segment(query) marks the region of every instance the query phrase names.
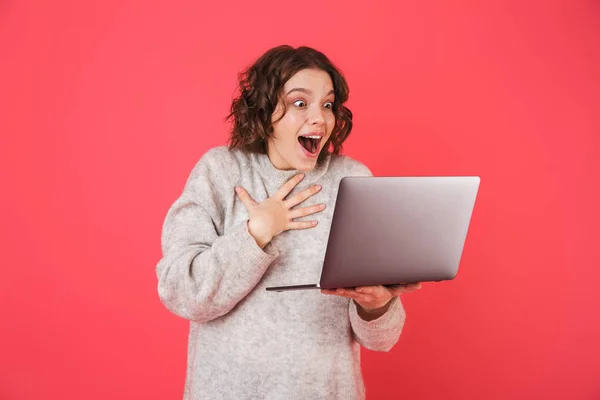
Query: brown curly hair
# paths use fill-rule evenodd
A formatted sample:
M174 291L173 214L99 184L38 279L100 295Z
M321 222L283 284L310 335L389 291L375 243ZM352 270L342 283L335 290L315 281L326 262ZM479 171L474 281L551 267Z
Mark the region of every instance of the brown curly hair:
M271 49L257 59L255 63L240 73L238 86L239 94L232 102L229 115L224 120L233 122L229 140L229 149L240 148L248 152L267 153L267 141L273 130L272 115L282 95L284 84L295 74L301 70L309 68L319 69L328 73L332 81L335 95L333 106L333 112L335 116L335 124L330 137L319 157L319 162L329 153L337 154L341 152L343 143L350 134L352 127L352 112L343 104L348 100L349 91L347 83L343 75L324 54L312 48L303 46L297 48L287 45L282 45ZM330 152L329 147L334 147ZM285 109L281 116L285 115Z

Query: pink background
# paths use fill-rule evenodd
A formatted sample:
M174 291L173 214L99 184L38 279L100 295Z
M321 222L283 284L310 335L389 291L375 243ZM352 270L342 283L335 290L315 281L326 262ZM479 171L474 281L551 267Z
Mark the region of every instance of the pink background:
M0 399L181 399L185 374L187 322L169 313L159 302L154 268L160 257L160 231L167 209L178 196L193 165L208 148L225 143L228 126L223 122L235 89L236 73L270 47L284 43L313 46L325 52L346 73L351 89L350 109L355 113L355 126L345 152L367 164L376 175L430 175L479 174L482 184L458 277L452 282L424 285L422 291L404 296L408 317L402 339L390 353L363 352L368 399L600 399L600 356L598 208L600 108L600 6L595 1L413 2L261 2L81 1L7 1L0 3L0 135L2 235Z

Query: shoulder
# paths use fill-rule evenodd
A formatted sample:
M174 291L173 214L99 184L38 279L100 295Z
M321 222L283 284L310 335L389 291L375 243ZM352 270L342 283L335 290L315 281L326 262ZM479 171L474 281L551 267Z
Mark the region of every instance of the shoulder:
M220 170L226 167L231 166L232 163L236 163L236 157L233 150L232 152L228 147L223 145L224 146L218 146L211 148L204 153L200 158L196 166L197 167L202 169L213 170Z
M342 176L372 176L371 170L363 163L347 155L339 154L337 155L331 155L330 166L329 165L330 170L335 171L336 174L340 174Z
M226 145L211 148L204 153L196 163L190 176L190 180L199 178L201 177L213 182L219 183L237 180L240 174L240 157L235 150L230 150Z

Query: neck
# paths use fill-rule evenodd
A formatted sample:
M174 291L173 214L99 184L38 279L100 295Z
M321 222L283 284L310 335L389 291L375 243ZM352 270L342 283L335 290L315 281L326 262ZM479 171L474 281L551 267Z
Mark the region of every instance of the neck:
M327 172L329 165L331 155L327 154L314 168L308 171L301 171L292 168L288 169L282 169L277 167L281 165L276 165L267 154L261 153L250 153L249 156L254 165L257 165L259 172L269 186L274 185L273 189L277 190L287 181L299 173L303 173L305 177L299 185L299 187L307 186L315 182Z

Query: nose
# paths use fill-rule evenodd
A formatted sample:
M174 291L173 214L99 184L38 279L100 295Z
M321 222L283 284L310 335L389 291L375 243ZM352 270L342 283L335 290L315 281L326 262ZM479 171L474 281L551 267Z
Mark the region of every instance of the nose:
M324 124L325 120L324 115L324 110L318 105L313 106L315 107L311 107L311 109L309 113L309 123L315 125L320 125Z

